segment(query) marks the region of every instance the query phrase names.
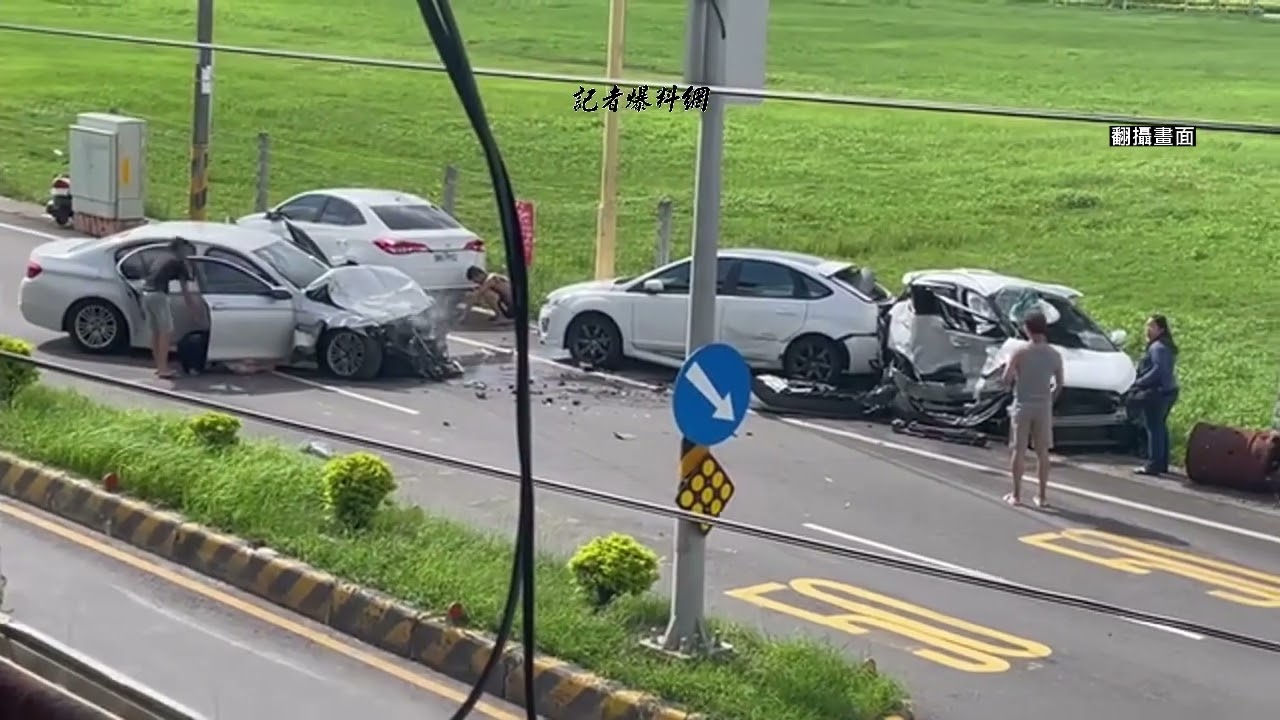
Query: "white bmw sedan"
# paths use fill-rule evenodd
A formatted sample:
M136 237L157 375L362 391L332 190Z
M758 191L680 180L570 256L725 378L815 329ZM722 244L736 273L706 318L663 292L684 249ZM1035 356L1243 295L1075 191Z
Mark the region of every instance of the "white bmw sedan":
M472 266L485 268L486 254L484 242L441 208L419 196L394 190L333 188L309 191L291 197L268 212L243 216L235 222L239 225L272 231L281 236L288 236L282 220L288 220L312 238L334 266L350 263L393 267L403 272L429 292L448 292L470 289L465 270Z
M881 304L892 299L868 272L844 262L791 252L746 249L720 251L718 258L717 322L719 340L735 347L754 370L781 371L791 377L832 383L844 375L877 373L881 356L880 320ZM691 261L688 257L638 277L580 283L550 292L539 313L540 342L567 350L575 362L606 369L629 358L677 368L685 357Z

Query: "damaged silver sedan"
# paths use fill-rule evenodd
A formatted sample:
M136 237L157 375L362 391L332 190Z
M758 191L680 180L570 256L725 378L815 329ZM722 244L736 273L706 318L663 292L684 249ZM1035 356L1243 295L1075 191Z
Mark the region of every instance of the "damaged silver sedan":
M1124 331L1106 334L1076 303L1082 294L1072 288L1011 277L984 270L957 269L911 272L903 276L904 291L884 308L879 327L883 346L882 375L871 380L872 389L851 390L768 377L757 379L755 393L765 409L854 417L890 417L898 428L919 429L919 433L979 444L987 432L1003 432L1012 390L1001 380L1010 356L1027 341L1019 323L1034 308L1049 320L1049 340L1063 356L1065 386L1055 407L1055 444L1060 445L1093 445L1130 446L1136 439L1124 398L1135 378L1135 364L1123 351Z
M66 331L80 351L104 354L149 347L150 340L139 299L143 278L168 252L168 243L179 238L193 250L188 259L203 307L189 308L175 282L168 291L180 350L192 336L202 339L204 363L253 368L314 364L327 374L344 379L372 379L401 365L405 372L436 380L460 374L461 369L447 354L445 316L434 300L404 273L390 267L349 265L333 268L306 234L292 226L288 241L265 231L212 222L164 222L149 224L105 238L79 238L49 242L35 249L19 294L23 317L37 326Z

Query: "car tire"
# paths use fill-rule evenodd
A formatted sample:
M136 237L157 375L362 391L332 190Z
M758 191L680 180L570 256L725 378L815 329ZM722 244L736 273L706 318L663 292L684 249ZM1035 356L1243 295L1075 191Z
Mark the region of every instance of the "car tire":
M131 346L131 332L124 314L111 302L103 299L90 298L77 301L68 310L64 318L64 328L76 348L82 352L101 355L122 353Z
M574 362L580 365L614 370L623 360L623 339L617 324L608 316L598 312L586 312L575 317L570 323L565 334L565 346Z
M338 329L325 332L318 346L317 358L318 364L324 373L338 379L366 381L376 378L381 373L384 357L383 347L378 341L363 334L349 329Z
M835 385L845 373L847 365L844 349L832 339L822 335L811 334L802 336L796 339L788 346L783 359L784 374L790 379L803 380Z

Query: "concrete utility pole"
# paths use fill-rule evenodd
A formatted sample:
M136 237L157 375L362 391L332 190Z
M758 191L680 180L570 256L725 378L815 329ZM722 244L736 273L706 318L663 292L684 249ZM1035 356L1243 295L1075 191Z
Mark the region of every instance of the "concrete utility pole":
M210 133L213 85L213 51L206 47L197 50L197 60L195 66L189 206L189 219L194 220L206 220L208 192L208 150ZM211 44L213 40L214 0L197 0L197 43Z
M604 108L604 125L601 186L601 195L599 204L595 260L595 279L607 279L616 276L617 187L618 183L619 114ZM610 0L606 76L613 79L620 78L623 71L626 11L626 0Z
M717 342L716 291L725 105L724 97L712 93L701 119L695 182L694 225L686 356L705 345ZM666 650L695 653L710 650L711 640L705 624L705 538L694 521L676 520L675 553L671 619L662 641ZM688 36L690 65L686 73L689 81L696 86L723 86L725 46L720 23L709 0L690 0Z

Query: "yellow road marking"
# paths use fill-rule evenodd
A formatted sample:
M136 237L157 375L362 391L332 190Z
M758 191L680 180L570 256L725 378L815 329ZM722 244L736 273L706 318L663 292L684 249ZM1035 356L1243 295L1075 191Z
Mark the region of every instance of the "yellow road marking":
M460 704L466 699L466 693L408 670L375 655L343 642L326 633L315 630L208 585L109 545L88 535L6 503L0 503L0 511L17 519L102 555L106 556L282 630L303 638L384 674L394 677L417 688ZM476 705L475 710L493 720L523 720L523 714L519 716L482 701Z
M925 645L910 651L916 656L957 670L973 673L998 673L1008 671L1011 666L1007 659L1035 659L1047 657L1053 652L1048 646L949 616L884 595L836 581L798 577L786 585L774 582L728 591L727 595L761 607L854 635L867 634L870 628L877 628ZM789 589L810 599L845 611L838 614L823 614L765 596Z
M1280 577L1218 560L1186 553L1128 537L1091 529L1070 529L1060 532L1042 533L1020 537L1021 542L1066 556L1135 575L1146 575L1158 571L1201 582L1213 588L1207 594L1233 603L1262 608L1280 608ZM1078 546L1109 551L1106 556L1083 550Z

